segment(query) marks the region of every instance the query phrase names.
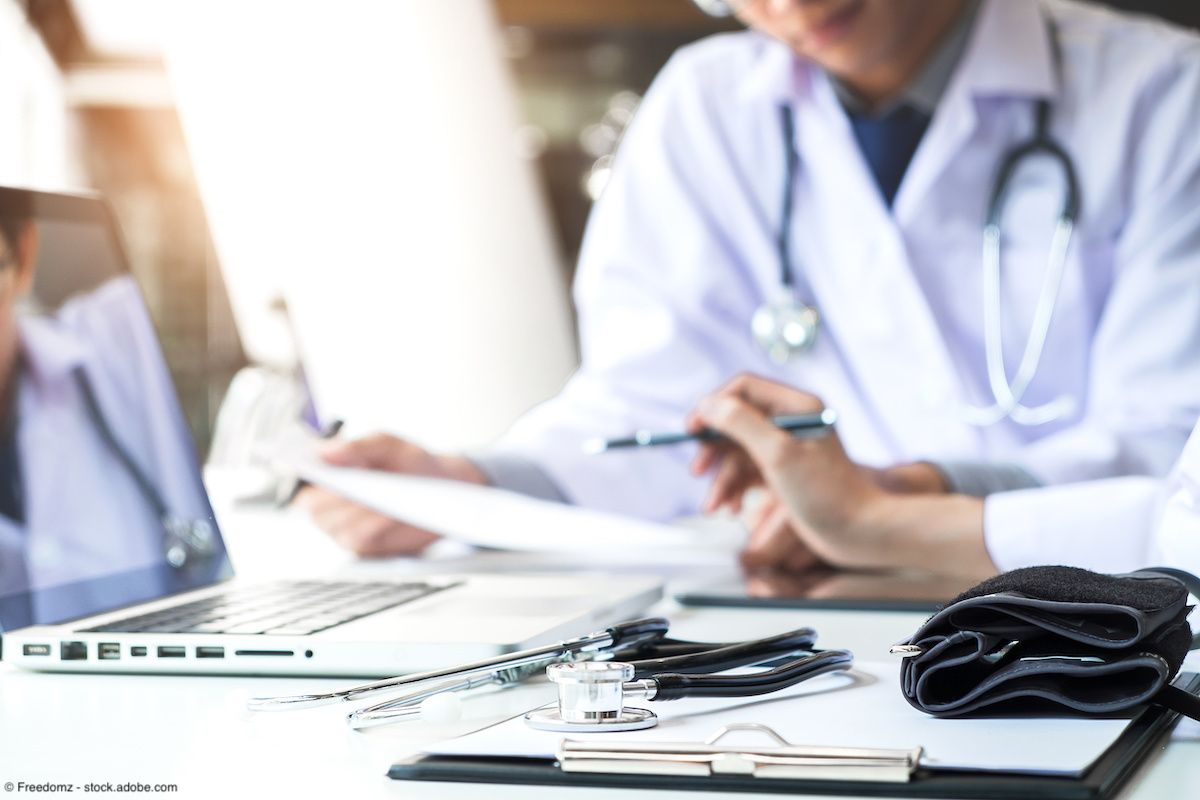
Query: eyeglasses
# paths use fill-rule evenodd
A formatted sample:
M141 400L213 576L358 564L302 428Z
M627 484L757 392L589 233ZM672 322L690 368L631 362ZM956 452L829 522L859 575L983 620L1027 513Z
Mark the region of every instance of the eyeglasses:
M733 15L752 2L754 0L694 0L695 4L705 13L713 17L728 17Z

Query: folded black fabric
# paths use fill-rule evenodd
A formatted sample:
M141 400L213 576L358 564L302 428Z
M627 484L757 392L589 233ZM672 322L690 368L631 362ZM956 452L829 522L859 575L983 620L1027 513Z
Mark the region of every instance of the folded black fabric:
M1103 575L1072 567L1046 566L1021 569L999 575L968 590L931 617L906 643L894 649L906 657L901 670L901 689L911 705L934 716L1062 713L1064 709L1090 714L1115 714L1148 702L1160 703L1200 719L1200 699L1170 685L1194 640L1187 621L1189 586L1200 586L1200 579L1173 569L1150 569L1124 575Z

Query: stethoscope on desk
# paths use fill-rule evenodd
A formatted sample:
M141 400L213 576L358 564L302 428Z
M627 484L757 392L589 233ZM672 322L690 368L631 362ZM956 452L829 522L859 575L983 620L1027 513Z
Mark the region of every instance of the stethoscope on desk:
M180 569L211 557L216 549L216 534L211 522L205 519L187 519L170 511L161 494L118 439L102 412L86 370L80 365L72 371L72 377L81 396L90 422L111 453L120 463L160 522L163 530L163 551L168 564L175 569Z
M1038 406L1025 406L1022 401L1039 368L1051 319L1058 299L1070 245L1081 204L1081 192L1072 159L1050 133L1051 107L1045 98L1035 101L1035 130L1029 139L1010 148L1001 158L989 199L983 232L983 293L985 354L988 382L994 400L990 406L966 406L962 415L969 424L986 427L1008 418L1021 425L1040 425L1068 416L1076 409L1073 399L1064 396ZM1013 177L1023 160L1039 155L1046 156L1060 165L1066 190L1051 242L1046 271L1026 344L1015 374L1010 380L1003 361L1000 278L1003 211ZM792 107L780 108L786 158L781 225L777 241L779 264L779 300L762 304L751 318L753 338L774 362L782 363L813 350L821 319L816 309L796 299L789 233L798 160ZM1061 60L1054 23L1047 21L1053 52L1061 73Z
M457 707L437 701L456 693L487 686L509 686L545 672L558 689L558 705L526 714L530 727L556 731L625 731L654 726L658 717L648 709L626 707L624 701L629 696L655 702L690 697L747 697L775 692L815 676L851 668L854 656L846 650L813 650L816 638L812 629L799 629L768 638L728 644L690 642L667 638L668 622L658 617L616 625L578 638L463 665L369 683L337 692L251 699L249 709L263 711L304 708L358 700L400 690L404 695L351 713L347 720L353 728L366 728L419 717L436 720ZM711 674L780 660L788 659L768 670L743 674Z

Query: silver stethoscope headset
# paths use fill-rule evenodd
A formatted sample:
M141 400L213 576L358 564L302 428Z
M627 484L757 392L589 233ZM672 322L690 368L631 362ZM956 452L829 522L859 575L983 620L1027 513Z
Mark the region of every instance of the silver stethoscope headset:
M1035 129L1030 139L1009 149L1003 156L993 182L983 230L983 303L986 370L993 401L989 406L966 406L962 417L971 425L988 426L1009 418L1021 425L1040 425L1068 416L1076 410L1073 399L1065 396L1035 407L1023 404L1024 397L1038 370L1066 266L1070 244L1081 205L1081 192L1072 159L1050 133L1051 107L1045 98L1035 103ZM1010 378L1004 366L1000 278L1003 212L1014 175L1023 160L1046 155L1060 166L1066 191L1051 241L1046 271L1026 344L1014 376ZM783 105L780 112L786 157L781 226L777 240L779 264L779 299L760 306L752 316L751 330L756 343L778 364L813 350L821 321L816 309L796 299L789 231L798 161L792 108ZM1056 63L1061 64L1055 26L1048 21Z
M816 633L806 627L768 638L728 644L690 642L667 638L668 620L649 618L620 624L574 639L454 667L379 681L335 692L251 699L248 708L260 711L297 709L344 702L400 691L402 696L351 712L346 719L353 728L366 728L414 718L449 722L457 712L457 706L443 702L461 692L488 686L510 686L545 672L559 692L556 705L529 712L525 718L528 725L541 730L593 732L634 730L655 726L658 717L651 710L626 706L626 698L661 701L690 697L750 697L775 692L821 674L850 669L854 656L846 650L815 650ZM711 674L737 668L764 664L773 668L742 674Z
M216 533L211 521L204 519L187 519L170 511L161 494L133 458L129 451L119 441L100 408L92 384L83 367L79 366L72 371L72 377L81 395L90 421L108 449L133 481L138 491L160 521L163 531L163 551L168 564L177 570L211 558L216 549Z

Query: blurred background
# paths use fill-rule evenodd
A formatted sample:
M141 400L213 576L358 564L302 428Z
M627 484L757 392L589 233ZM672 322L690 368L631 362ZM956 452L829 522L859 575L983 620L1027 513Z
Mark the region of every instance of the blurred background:
M207 451L220 404L235 374L250 363L287 376L300 368L300 342L322 420L340 416L359 429L388 428L440 446L469 447L488 441L524 408L555 391L576 355L566 292L590 203L602 188L608 162L641 94L675 47L721 28L684 0L597 2L582 0L503 0L208 3L152 0L0 0L0 142L0 183L51 189L96 189L110 200L122 225L134 270L147 296L192 429ZM489 258L492 275L514 274L532 286L505 296L530 331L498 346L482 328L507 321L476 307L491 298L452 279L430 288L378 274L373 289L346 285L346 264L318 263L318 252L343 249L327 226L306 243L291 240L322 217L328 227L343 221L362 242L349 250L390 251L355 273L444 273L456 260ZM351 312L367 292L377 297L391 290L398 295L445 295L444 320L407 325L377 305ZM404 350L430 324L451 328L442 350L404 369ZM453 397L479 382L495 404L465 427ZM324 307L308 314L303 272L326 271L315 282ZM485 239L474 250L438 257L472 233ZM348 373L359 373L352 393L337 390ZM497 216L510 231L478 233ZM458 137L451 128L456 113L470 128ZM398 296L394 316L415 312ZM379 373L407 373L404 386ZM458 228L425 237L428 227ZM440 40L435 48L405 38ZM323 175L331 167L355 174ZM489 345L509 352L478 353Z
M351 433L385 428L438 448L472 448L493 439L519 413L555 391L577 360L568 288L590 204L602 192L612 154L652 78L678 46L733 25L702 16L689 0L306 0L0 0L0 184L100 191L113 204L201 451L230 459L283 409L304 406L317 425L344 418ZM1200 2L1114 2L1200 26ZM219 410L228 395L221 433L214 442Z

